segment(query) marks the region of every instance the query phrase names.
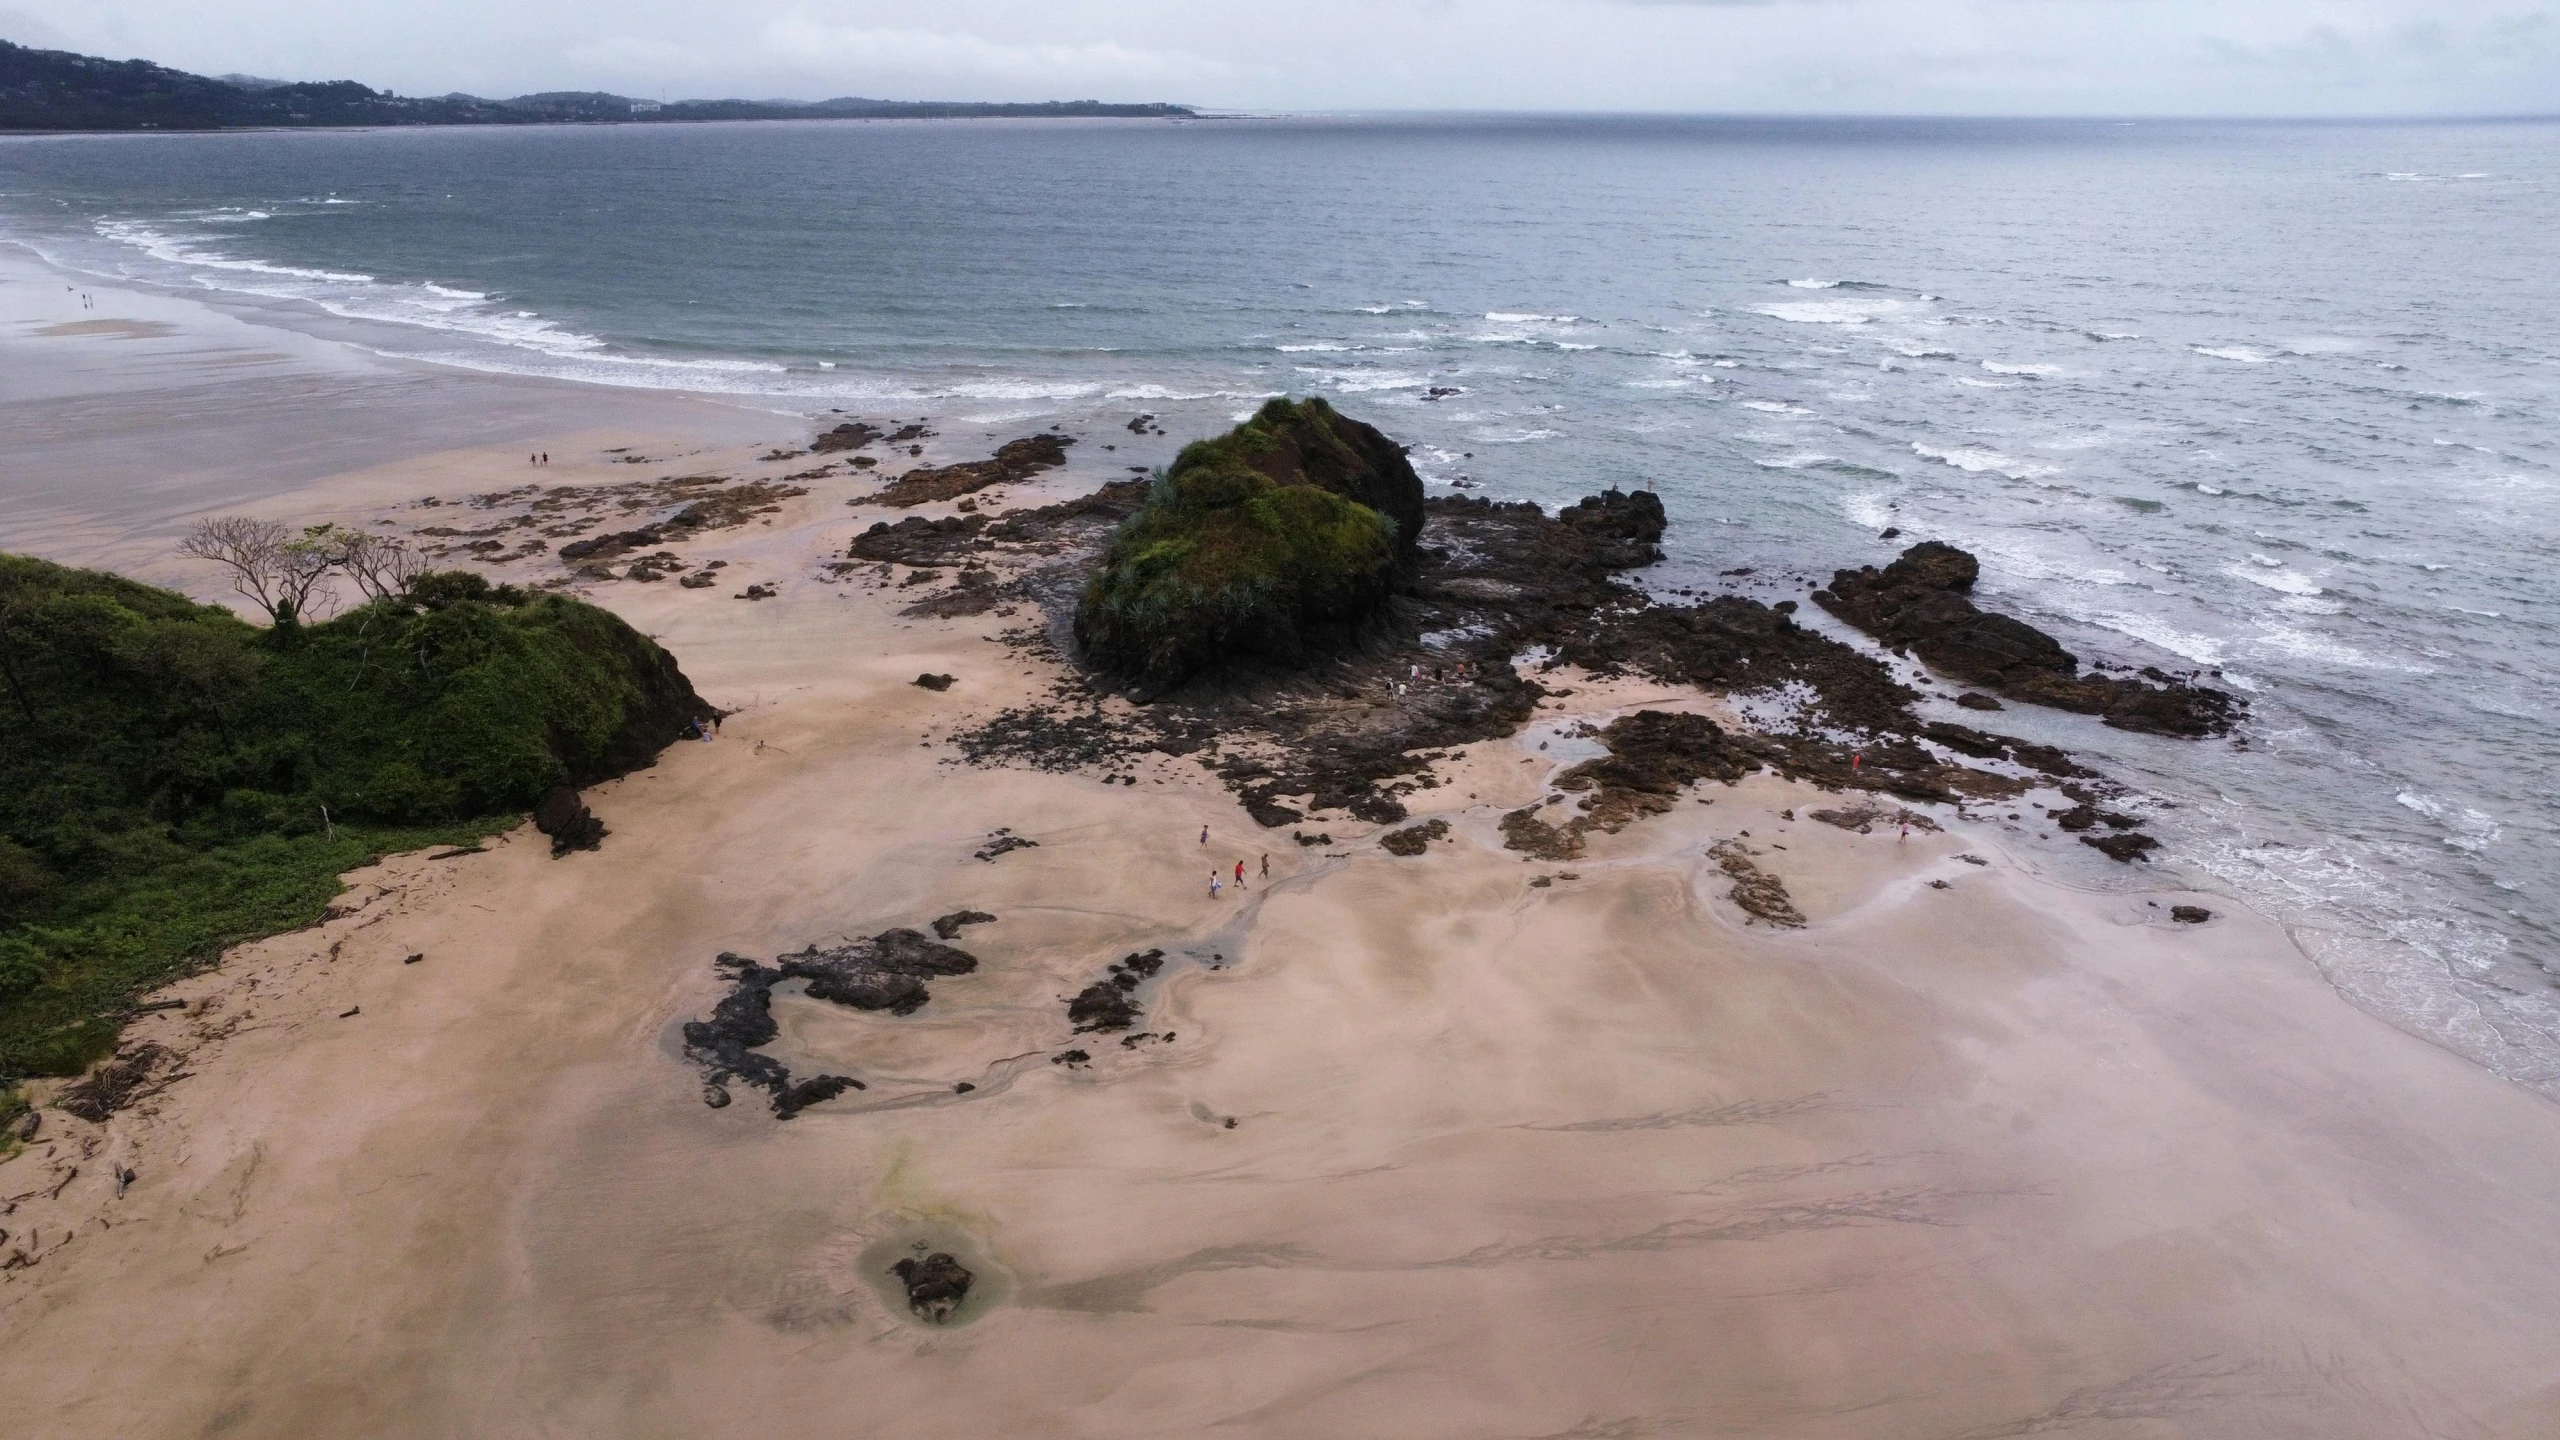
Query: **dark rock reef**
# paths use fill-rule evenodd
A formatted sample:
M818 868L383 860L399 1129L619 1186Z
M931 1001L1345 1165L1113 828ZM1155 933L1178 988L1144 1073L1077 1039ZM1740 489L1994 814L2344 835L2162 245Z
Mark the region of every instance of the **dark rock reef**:
M1445 819L1436 819L1390 832L1380 837L1379 844L1388 853L1402 857L1413 857L1425 854L1430 843L1449 834L1450 826Z
M1979 609L1969 594L1980 572L1975 556L1940 541L1914 544L1887 567L1837 571L1828 589L1814 592L1815 602L1898 651L1907 649L1939 672L2012 698L2096 716L2116 728L2187 738L2226 734L2238 716L2239 704L2230 693L2147 668L2134 678L2080 673L2079 660L2050 636L2014 618Z
M768 1091L776 1118L788 1119L810 1105L865 1086L850 1076L824 1075L795 1082L783 1062L756 1051L780 1033L770 1013L772 987L788 979L805 979L810 997L865 1010L885 1010L897 1015L911 1014L930 998L923 979L972 973L977 967L976 957L901 927L835 948L812 947L779 957L771 967L726 951L716 958L715 966L730 975L732 991L717 1002L709 1020L687 1022L682 1031L687 1055L704 1069L705 1101L715 1108L728 1104L727 1082L735 1079Z
M1021 481L1066 462L1066 447L1075 442L1069 437L1044 433L1005 442L989 460L910 470L890 482L875 498L878 503L902 507L956 498L991 486Z
M1226 435L1186 446L1138 510L1114 537L1078 603L1074 633L1093 665L1158 692L1224 660L1251 654L1293 663L1343 642L1386 602L1399 567L1416 553L1424 512L1421 484L1397 446L1375 429L1311 400L1275 400Z
M1136 1023L1143 1013L1133 994L1141 983L1159 973L1165 961L1160 949L1130 954L1109 966L1103 979L1088 986L1068 1002L1068 1016L1075 1033L1102 1032L1126 1030Z

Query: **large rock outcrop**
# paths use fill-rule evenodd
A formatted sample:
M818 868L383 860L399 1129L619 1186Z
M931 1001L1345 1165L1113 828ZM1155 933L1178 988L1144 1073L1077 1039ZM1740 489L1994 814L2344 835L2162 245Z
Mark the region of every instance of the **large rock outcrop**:
M1424 514L1421 484L1397 445L1374 428L1340 415L1321 399L1274 400L1233 432L1187 446L1114 538L1081 596L1075 633L1093 664L1150 688L1165 689L1221 661L1252 655L1292 663L1347 635L1385 603L1397 574L1416 554Z
M1975 556L1941 541L1914 544L1889 566L1837 571L1829 588L1812 595L1822 607L1895 649L1907 649L1942 674L2022 700L2097 716L2116 728L2192 738L2228 732L2240 707L2231 694L2147 669L2130 678L2081 673L2078 659L2050 636L2014 618L1979 609L1969 594L1980 572Z

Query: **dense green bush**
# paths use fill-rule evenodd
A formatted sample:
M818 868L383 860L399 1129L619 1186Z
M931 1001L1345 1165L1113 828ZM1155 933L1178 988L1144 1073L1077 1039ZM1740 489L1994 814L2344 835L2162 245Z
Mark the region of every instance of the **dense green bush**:
M133 991L176 975L233 943L311 923L338 889L337 874L385 852L483 835L509 825L551 785L584 782L642 763L690 721L708 713L667 654L609 613L561 596L535 596L457 572L426 577L405 598L374 601L326 623L259 630L221 609L109 575L0 554L0 1077L72 1071L113 1043L117 1010Z
M1190 444L1157 479L1146 501L1116 534L1080 599L1076 636L1097 665L1155 685L1167 685L1228 657L1251 654L1295 661L1321 635L1347 627L1386 600L1399 560L1411 551L1421 525L1421 488L1398 448L1369 426L1339 416L1323 400L1274 400L1227 435Z

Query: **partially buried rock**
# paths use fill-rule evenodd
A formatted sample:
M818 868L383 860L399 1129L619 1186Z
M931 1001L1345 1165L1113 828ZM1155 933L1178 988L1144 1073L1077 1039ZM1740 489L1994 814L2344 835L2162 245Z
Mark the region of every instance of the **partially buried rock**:
M1380 838L1380 846L1391 854L1404 857L1418 856L1426 852L1429 842L1448 835L1450 827L1444 819L1433 820L1388 833Z
M2175 922L2189 924L2200 924L2212 919L2212 912L2205 907L2190 905L2176 905L2171 908L2171 917Z
M2138 832L2127 832L2102 836L2082 835L2081 841L2120 862L2127 863L2148 858L2147 852L2158 848L2158 841L2152 837Z
M922 1259L904 1258L891 1270L905 1286L909 1305L914 1314L931 1323L946 1323L965 1298L975 1276L948 1252L933 1252Z
M931 922L931 927L938 938L946 941L956 938L964 926L994 922L998 917L991 913L969 909L964 909L940 916Z
M947 691L955 682L955 677L948 674L929 673L921 673L912 683L916 686L937 692Z
M533 818L538 831L551 838L553 856L558 857L576 850L595 850L609 832L584 803L577 791L565 786L557 786L547 793L535 808Z
M1124 1031L1136 1023L1143 1013L1133 993L1143 981L1159 973L1164 963L1162 950L1132 953L1108 968L1105 978L1085 988L1069 1001L1068 1014L1075 1033Z

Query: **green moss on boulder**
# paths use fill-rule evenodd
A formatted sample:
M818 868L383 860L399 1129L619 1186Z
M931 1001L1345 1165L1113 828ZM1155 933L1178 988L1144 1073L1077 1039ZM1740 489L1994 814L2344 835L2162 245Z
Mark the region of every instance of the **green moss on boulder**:
M340 887L336 875L376 855L506 829L552 785L583 784L642 765L709 710L665 651L607 612L561 596L535 596L458 572L424 577L405 600L378 600L325 623L261 631L224 610L114 576L0 554L0 1078L74 1070L112 1044L124 999L235 943L312 923Z
M1338 415L1322 398L1274 400L1229 434L1187 445L1158 480L1142 508L1120 528L1081 597L1074 629L1090 660L1100 668L1161 689L1225 659L1251 655L1295 662L1329 637L1346 633L1386 601L1397 569L1415 553L1423 520L1422 486L1398 446L1370 425Z

